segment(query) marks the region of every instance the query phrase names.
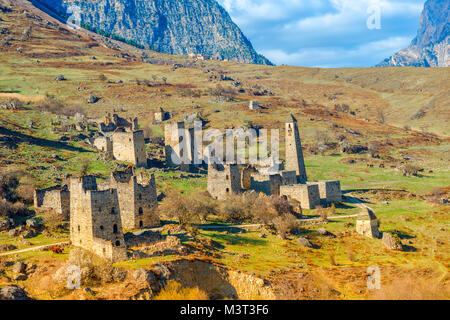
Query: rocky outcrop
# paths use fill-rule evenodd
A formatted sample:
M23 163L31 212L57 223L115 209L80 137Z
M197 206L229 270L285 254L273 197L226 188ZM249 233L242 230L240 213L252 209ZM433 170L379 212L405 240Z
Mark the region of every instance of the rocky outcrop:
M450 67L450 2L447 0L428 0L425 4L421 17L417 36L408 48L402 50L380 63L378 67L398 66L427 67Z
M255 299L274 299L276 298L273 292L271 285L264 280L253 275L238 271L229 269L219 265L198 260L179 260L174 262L169 263L168 266L171 270L172 278L186 287L197 287L201 290L207 293L210 299L242 299L246 300Z
M17 286L13 285L9 286L7 286L1 289L0 290L0 300L31 300L28 296L27 292L23 289Z
M214 0L180 0L176 1L162 0L149 0L145 1L127 0L100 0L96 1L78 0L31 0L37 6L51 12L55 13L63 20L67 19L67 10L72 4L81 7L81 22L82 26L98 33L136 45L170 54L199 54L216 59L258 64L272 64L267 59L256 52L250 42L232 20L226 10Z
M390 250L401 251L403 251L403 245L398 235L393 235L389 233L385 232L383 234L382 241L386 248Z

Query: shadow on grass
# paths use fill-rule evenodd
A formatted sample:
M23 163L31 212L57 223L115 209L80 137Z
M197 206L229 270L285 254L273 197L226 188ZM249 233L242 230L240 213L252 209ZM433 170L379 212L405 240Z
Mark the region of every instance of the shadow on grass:
M232 245L247 245L245 244L257 245L262 246L267 244L267 240L255 239L250 239L241 237L236 235L218 234L211 234L213 235L209 235L209 237L219 241L223 241Z
M16 143L27 143L42 147L47 147L60 150L61 149L74 152L92 152L92 151L85 149L77 147L72 146L68 144L61 142L49 140L41 138L38 138L16 131L2 127L0 127L0 134L12 136L21 140Z
M371 203L365 200L362 200L358 198L350 196L344 196L343 198L343 202L346 202L352 204L369 204ZM353 191L357 191L359 190L355 190Z
M0 93L21 93L21 91L17 90L4 90L6 91L0 90Z

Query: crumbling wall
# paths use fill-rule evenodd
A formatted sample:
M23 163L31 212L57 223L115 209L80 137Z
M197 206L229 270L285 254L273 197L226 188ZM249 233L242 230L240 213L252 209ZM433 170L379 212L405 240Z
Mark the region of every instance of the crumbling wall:
M318 181L317 184L319 188L320 197L322 201L326 204L342 202L342 195L340 181Z
M131 132L122 132L118 131L114 132L112 137L113 145L113 154L115 159L119 161L123 161L131 163L138 167L145 167L147 164L147 159L145 147L145 141L143 131L139 131Z
M219 200L223 200L227 198L230 194L236 194L241 192L241 177L238 166L233 164L229 165L208 165L208 185L207 189L211 196Z
M70 182L70 208L71 212L70 221L71 240L72 244L90 251L103 258L113 261L126 257L126 249L120 215L120 210L118 200L117 190L113 189L101 191L97 191L95 177L89 176L81 178L72 178Z
M57 214L62 215L65 219L69 218L70 210L70 193L67 188L67 186L63 187L59 186L34 191L34 205L35 209L40 210L51 211Z
M315 209L320 203L320 198L319 189L316 184L296 184L298 185L282 186L280 188L280 195L285 196L298 201L303 209Z

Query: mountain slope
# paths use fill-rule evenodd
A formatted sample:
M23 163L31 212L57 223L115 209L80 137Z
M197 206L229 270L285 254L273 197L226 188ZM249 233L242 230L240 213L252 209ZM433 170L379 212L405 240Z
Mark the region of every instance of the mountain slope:
M425 4L420 20L418 34L409 47L400 51L382 62L378 66L382 67L389 66L403 66L426 67L450 67L450 2L447 0L428 0Z
M67 19L67 9L72 5L80 6L82 26L103 34L112 35L117 38L127 40L135 44L169 54L185 54L192 53L205 55L216 59L255 64L272 64L267 59L256 52L250 42L232 20L224 8L219 5L215 0L149 0L145 1L133 0L100 0L96 1L80 0L32 0L37 5L44 6L64 19Z

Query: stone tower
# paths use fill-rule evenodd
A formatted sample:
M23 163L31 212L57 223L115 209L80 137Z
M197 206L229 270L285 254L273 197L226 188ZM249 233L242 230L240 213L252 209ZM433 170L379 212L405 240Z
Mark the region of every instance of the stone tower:
M115 159L121 161L125 161L131 163L137 167L147 167L147 157L145 147L145 142L144 135L142 130L134 131L123 131L119 129L113 133L113 154Z
M183 168L187 168L194 164L194 130L185 128L185 122L173 122L165 125L165 155L166 163L169 167L182 166Z
M124 171L116 171L111 174L110 186L117 190L120 213L123 229L138 229L156 227L160 225L160 219L157 210L158 205L156 187L155 176L152 174L150 181L146 184L142 184L138 183L143 181L142 177L139 182L137 177L134 173L132 167Z
M296 171L299 184L300 183L306 183L307 178L304 160L300 137L297 120L291 113L286 122L286 168L284 168L288 171Z
M208 167L208 180L207 189L211 196L219 200L223 200L227 198L230 194L236 194L241 192L241 175L238 166L235 164L227 164L223 165L219 164L210 164Z
M127 250L122 227L117 190L113 189L99 191L97 187L96 178L92 176L86 176L81 178L71 178L70 183L70 227L71 241L73 245L88 250L105 259L112 261L119 261L127 258Z

